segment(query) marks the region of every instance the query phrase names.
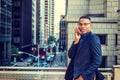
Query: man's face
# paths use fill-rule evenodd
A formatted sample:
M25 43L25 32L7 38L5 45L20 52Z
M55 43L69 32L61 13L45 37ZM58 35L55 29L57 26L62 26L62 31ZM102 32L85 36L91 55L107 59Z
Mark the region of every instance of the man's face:
M82 18L81 20L80 18L78 25L80 26L78 27L81 33L82 34L86 34L86 33L91 31L91 21L90 20L86 18Z

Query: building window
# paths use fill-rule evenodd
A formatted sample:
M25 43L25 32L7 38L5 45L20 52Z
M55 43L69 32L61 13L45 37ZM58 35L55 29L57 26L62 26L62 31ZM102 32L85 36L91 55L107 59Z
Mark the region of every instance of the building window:
M2 22L6 22L6 18L5 14L1 14L1 18Z
M14 37L14 43L20 43L20 37Z
M97 35L100 39L100 43L103 45L107 45L107 34L97 34Z
M103 56L101 66L100 64L100 68L104 68L107 67L107 56Z
M20 7L20 1L15 1L13 5L16 7Z
M117 65L117 56L115 56L115 65Z
M1 3L1 7L4 8L7 6L5 1L2 0Z
M20 24L19 21L14 21L14 25L19 25Z
M7 28L7 33L5 34L11 34L11 28Z
M46 4L45 9L49 7L47 6Z
M119 45L118 44L118 36L119 35L115 34L115 46Z
M10 4L8 4L7 7L8 11L11 11L12 9L12 8Z
M1 27L0 30L0 34L2 35L6 34L6 31L5 33L6 29L5 27Z
M45 0L45 2L49 2L46 0Z

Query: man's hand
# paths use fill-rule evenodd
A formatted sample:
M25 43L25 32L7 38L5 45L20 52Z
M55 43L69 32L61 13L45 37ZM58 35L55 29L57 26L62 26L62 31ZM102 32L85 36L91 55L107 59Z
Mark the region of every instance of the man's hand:
M79 41L81 36L80 35L80 31L77 26L74 30L75 39L74 40L74 44L77 44Z

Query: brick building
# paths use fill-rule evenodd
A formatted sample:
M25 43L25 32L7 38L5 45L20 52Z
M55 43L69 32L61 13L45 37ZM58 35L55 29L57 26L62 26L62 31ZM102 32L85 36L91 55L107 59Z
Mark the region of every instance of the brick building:
M117 42L118 44L117 40L118 28L117 23L118 19L117 16L118 18L118 13L116 12L118 8L118 0L113 0L115 1L111 0L74 0L76 1L70 0L66 0L66 19L68 24L67 27L67 31L68 37L67 35L68 44L67 42L68 50L73 40L74 34L74 30L73 28L77 26L78 20L80 16L86 15L91 17L93 25L92 30L92 32L96 34L100 37L102 48L103 58L103 62L101 66L102 67L111 67L116 64L117 64Z
M118 55L117 58L117 62L120 66L120 1L118 1L119 4L117 12L118 12L118 17L119 15L118 20L118 37L117 40L118 38L117 43L118 43L117 47L117 51Z

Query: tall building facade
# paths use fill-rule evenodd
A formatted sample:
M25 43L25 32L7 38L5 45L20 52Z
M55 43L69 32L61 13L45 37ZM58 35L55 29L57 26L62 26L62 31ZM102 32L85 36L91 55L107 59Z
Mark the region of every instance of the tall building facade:
M50 1L49 4L49 35L54 35L54 14L55 10L54 12L55 8L55 4L54 0L48 0Z
M41 39L40 37L41 44L43 47L46 43L47 45L47 41L50 35L55 35L53 34L54 32L54 0L41 0L40 5L40 28L41 26L40 30L41 28L40 33Z
M66 50L67 42L67 41L66 38L67 40L66 35L67 35L66 32L67 27L67 23L65 19L65 15L61 15L60 20L60 26L59 39L59 47L63 49L61 50Z
M36 9L37 11L36 6L36 0L32 0L32 43L34 46L37 42L37 38L36 31L37 31L36 28L37 30L36 25Z
M68 50L73 40L74 34L74 29L77 25L79 17L85 15L90 16L92 20L93 25L92 30L92 32L98 35L101 41L102 50L103 56L103 62L101 66L102 67L112 67L112 65L117 64L117 35L118 31L117 20L118 15L116 11L118 8L118 0L113 0L115 1L111 0L74 0L76 1L70 0L66 0L66 19L68 24L67 27L67 40L68 44L67 42L68 48L67 48Z
M32 44L35 45L39 45L39 47L44 47L45 43L47 43L47 41L50 35L55 35L53 34L54 32L54 0L32 0Z
M117 55L118 53L117 58L117 62L119 66L120 64L120 0L119 3L118 1L119 5L118 7L119 7L117 11L118 13L118 35L117 40L118 38L117 43L118 43L117 48Z
M44 25L44 36L45 42L46 44L49 36L49 1L51 0L45 0L44 3L43 8L44 6L44 14L43 18L44 22L43 27Z
M40 8L40 4L41 0L36 0L36 44L40 44L41 41L39 40L41 39L40 36L40 31L41 33L40 28L40 11L41 13Z
M39 14L40 21L40 25L39 23L40 27L40 47L43 47L44 46L45 36L44 37L45 33L45 20L44 16L48 16L46 13L46 15L44 14L45 12L45 8L44 4L45 6L45 1L43 0L41 0L40 3L40 10L39 8L40 12L40 16ZM46 0L46 4L48 3ZM47 10L48 10L48 9L47 8Z
M12 25L12 45L15 45L20 50L24 51L29 52L31 51L32 39L32 0L13 0L13 4L12 7L13 11L12 18L13 18Z
M11 39L12 27L12 23L11 25L12 21L12 0L0 0L0 66L3 66L10 65L11 55L11 51L10 53L11 49Z

